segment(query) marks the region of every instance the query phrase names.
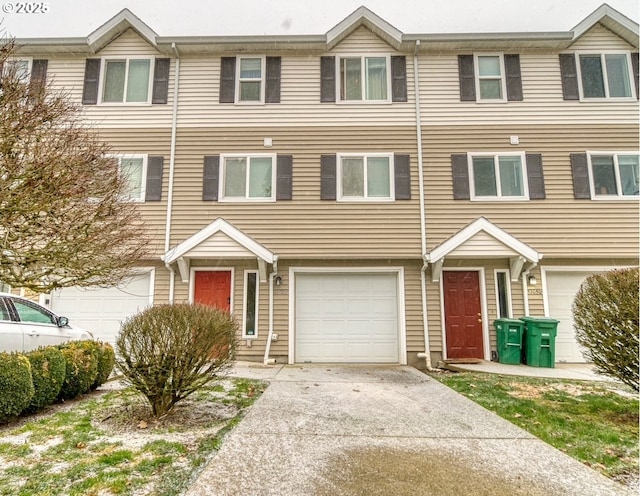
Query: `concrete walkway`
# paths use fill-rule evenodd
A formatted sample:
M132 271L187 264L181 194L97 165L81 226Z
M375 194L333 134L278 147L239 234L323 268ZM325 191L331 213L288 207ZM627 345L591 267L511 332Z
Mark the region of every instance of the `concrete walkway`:
M401 366L273 366L238 364L234 375L269 380L270 385L239 425L226 436L221 448L188 491L189 496L233 495L256 496L424 495L453 496L464 494L483 496L627 495L634 493L606 478L411 367Z
M532 367L520 364L516 365L510 365L487 361L481 361L480 363L474 364L448 364L444 367L449 370L471 372L480 372L507 375L535 377L576 380L611 382L616 382L612 378L602 375L596 373L593 365L586 363L557 363L554 368L536 367Z

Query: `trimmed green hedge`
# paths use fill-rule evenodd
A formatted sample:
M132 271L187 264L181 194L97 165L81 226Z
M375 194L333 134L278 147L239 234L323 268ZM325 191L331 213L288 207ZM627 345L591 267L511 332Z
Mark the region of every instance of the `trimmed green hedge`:
M96 340L95 344L98 355L98 371L96 379L90 389L94 390L107 381L115 365L115 353L112 346L108 343L98 342Z
M15 353L0 353L0 422L4 422L9 418L20 414L24 409L28 407L35 392L31 374L31 366L29 360L23 355Z
M90 390L98 375L98 353L94 341L71 341L58 346L65 358L66 362L66 374L58 398L60 400L71 399Z
M26 411L33 412L53 403L59 395L66 373L66 362L64 354L58 349L52 346L48 346L29 352L25 355L28 359L31 365L31 372L35 393Z

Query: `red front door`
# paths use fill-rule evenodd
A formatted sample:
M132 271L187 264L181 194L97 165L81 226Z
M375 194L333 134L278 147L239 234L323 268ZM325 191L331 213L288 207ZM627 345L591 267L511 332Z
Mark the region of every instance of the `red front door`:
M229 312L231 300L231 271L195 271L194 302L212 306Z
M443 283L447 358L484 358L481 305L480 300L479 273L475 271L442 271Z

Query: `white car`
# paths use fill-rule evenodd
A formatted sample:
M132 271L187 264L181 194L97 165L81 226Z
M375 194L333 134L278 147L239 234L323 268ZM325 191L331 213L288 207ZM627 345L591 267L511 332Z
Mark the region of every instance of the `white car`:
M87 331L70 325L67 318L59 316L32 301L12 294L0 293L0 351L8 352L33 350L41 346L56 345L72 340L94 339L92 335Z

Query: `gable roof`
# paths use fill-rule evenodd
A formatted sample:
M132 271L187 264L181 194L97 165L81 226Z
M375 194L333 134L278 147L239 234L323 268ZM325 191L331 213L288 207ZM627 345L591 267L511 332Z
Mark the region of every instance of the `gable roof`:
M603 4L591 14L572 29L573 33L573 42L577 41L588 31L597 24L601 24L627 42L635 47L638 47L639 39L638 31L639 25L605 3Z
M543 255L494 224L484 217L480 217L439 245L426 255L427 262L436 263L451 254L479 233L486 233L498 242L505 246L508 250L532 263L537 263L543 256ZM487 253L476 253L476 258L482 258L487 256Z
M128 9L124 9L86 37L74 38L37 38L17 39L21 52L27 55L33 53L52 53L59 51L74 53L96 53L128 29L132 29L151 45L166 54L173 54L176 47L181 53L212 53L245 51L278 52L301 50L320 53L330 50L360 27L365 27L398 51L408 53L463 49L494 49L543 48L566 49L599 22L633 46L638 47L638 24L606 4L603 4L570 31L548 32L456 33L426 33L406 34L401 31L364 6L357 9L324 34L296 35L197 36L161 37Z

